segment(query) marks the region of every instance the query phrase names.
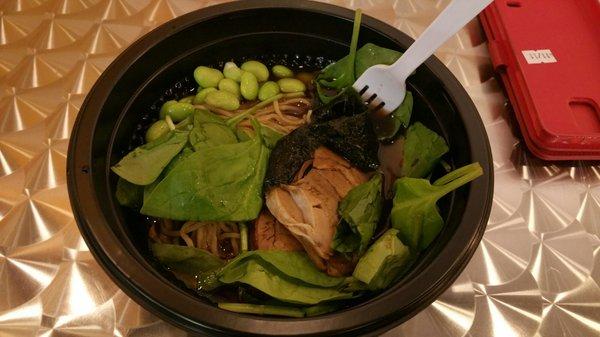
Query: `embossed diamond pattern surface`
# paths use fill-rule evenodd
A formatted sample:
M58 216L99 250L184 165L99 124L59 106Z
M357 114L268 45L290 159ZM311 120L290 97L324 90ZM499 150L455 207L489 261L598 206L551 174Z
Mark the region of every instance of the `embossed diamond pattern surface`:
M68 201L65 176L66 149L71 128L84 97L100 74L121 51L140 36L169 19L221 1L168 0L0 0L0 336L186 336L183 332L160 320L137 305L114 285L95 262L78 232ZM494 204L486 233L472 260L460 277L435 303L401 326L385 334L389 336L600 336L600 163L579 162L551 163L532 158L519 140L509 106L493 74L485 39L478 22L474 20L440 49L436 55L460 80L478 108L491 140L496 179ZM449 0L330 0L326 2L352 8L359 8L413 36L419 35Z

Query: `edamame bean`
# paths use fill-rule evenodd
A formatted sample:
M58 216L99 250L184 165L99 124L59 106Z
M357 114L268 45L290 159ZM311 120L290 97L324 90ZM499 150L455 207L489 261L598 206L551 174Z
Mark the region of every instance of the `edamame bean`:
M258 95L259 100L263 101L272 97L278 94L279 94L280 90L279 86L276 82L272 81L267 81L261 86L259 90Z
M290 69L282 65L276 65L272 67L272 72L276 77L281 78L286 78L293 77L294 75L293 71Z
M233 94L227 91L222 90L213 91L208 93L205 100L209 105L231 111L238 109L240 105L238 98Z
M217 87L219 82L224 76L220 71L216 69L203 66L198 66L194 71L194 77L197 83L203 88L213 87Z
M233 62L226 62L224 66L223 73L225 77L226 78L231 79L237 82L240 82L242 73L243 71Z
M192 103L195 96L193 95L189 96L183 98L178 101L181 103L190 103L190 104Z
M220 81L218 85L218 89L221 90L227 91L233 94L239 99L240 95L240 86L237 82L232 79L226 78L225 78Z
M150 142L159 138L170 131L169 127L166 121L165 121L161 119L155 122L150 126L146 132L145 136L146 142Z
M269 77L269 73L268 69L265 65L260 62L256 61L248 61L244 63L243 63L241 67L242 70L249 72L255 75L255 76L259 82L264 82L265 80L266 82Z
M171 105L167 108L166 112L166 116L170 116L174 122L178 122L183 120L193 113L194 109L193 104L187 103L178 102Z
M199 90L193 100L193 104L200 104L204 103L206 96L209 92L216 91L218 89L210 87L212 88L206 88Z
M162 104L159 114L160 119L164 119L166 116L168 109L175 104L178 103L176 100L169 100Z
M241 95L247 100L254 100L257 98L259 86L258 85L258 81L256 77L252 72L244 71L241 77L241 81L240 86Z
M302 92L306 90L306 85L301 81L297 79L293 78L282 78L284 79L280 79L277 83L279 86L281 91L285 93Z

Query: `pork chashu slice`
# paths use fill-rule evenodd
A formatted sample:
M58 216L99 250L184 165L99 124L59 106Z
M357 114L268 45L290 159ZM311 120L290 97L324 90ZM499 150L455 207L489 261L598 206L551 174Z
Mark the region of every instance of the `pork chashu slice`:
M272 215L268 210L264 209L255 222L253 227L253 239L254 247L259 250L272 250L295 251L300 251L304 250L303 247L297 239L290 233L288 229L277 220Z
M309 256L320 270L327 270L327 262L333 254L331 245L339 219L337 209L340 201L352 187L365 182L367 178L363 173L350 165L346 160L324 147L320 147L315 150L313 157L312 169L303 177L289 185L280 185L267 192L266 199L266 205L275 218L289 230L300 242Z
M313 168L317 173L327 179L337 192L340 199L342 199L353 187L366 181L367 179L365 175L359 170L353 166L343 158L324 147L320 147L314 152Z

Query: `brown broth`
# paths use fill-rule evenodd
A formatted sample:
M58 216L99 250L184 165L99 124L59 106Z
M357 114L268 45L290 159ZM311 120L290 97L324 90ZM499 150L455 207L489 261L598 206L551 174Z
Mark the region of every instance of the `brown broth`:
M383 182L384 199L390 199L393 197L392 192L392 186L394 181L401 176L401 172L403 160L404 137L399 137L391 143L382 143L380 142L378 150L378 157L380 164L378 171L382 173L384 177Z

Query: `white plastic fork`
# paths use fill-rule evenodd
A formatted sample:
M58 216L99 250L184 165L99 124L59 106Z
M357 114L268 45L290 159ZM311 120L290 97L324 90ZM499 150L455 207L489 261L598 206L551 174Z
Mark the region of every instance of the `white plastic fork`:
M457 32L494 0L453 0L439 15L433 22L393 65L376 65L369 68L354 82L353 87L362 97L372 111L383 109L384 115L391 113L403 102L406 92L406 78L420 65L426 60L447 40Z

